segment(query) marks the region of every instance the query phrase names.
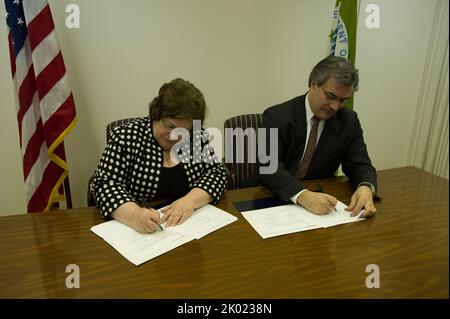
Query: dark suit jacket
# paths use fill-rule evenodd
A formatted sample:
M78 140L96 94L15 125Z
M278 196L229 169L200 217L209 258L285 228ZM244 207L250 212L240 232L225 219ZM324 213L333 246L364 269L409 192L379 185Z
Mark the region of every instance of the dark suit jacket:
M341 163L342 169L355 189L360 182L369 182L376 187L376 171L371 163L363 137L363 133L356 112L347 108L343 108L326 121L307 173L304 179L316 179L332 177ZM278 170L273 174L259 175L259 183L265 185L275 194L286 201L304 188L303 184L294 177L301 159L306 143L306 122L305 99L306 95L302 95L281 104L270 107L263 114L263 128L278 128ZM268 154L270 149L268 145L266 149Z

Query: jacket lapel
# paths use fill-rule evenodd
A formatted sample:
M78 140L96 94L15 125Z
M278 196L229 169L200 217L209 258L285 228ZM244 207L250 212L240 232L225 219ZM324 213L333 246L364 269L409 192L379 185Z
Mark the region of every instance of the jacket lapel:
M295 131L294 136L287 136L288 140L288 144L296 146L294 151L295 153L294 165L291 166L290 173L295 176L298 167L300 163L303 152L306 145L306 137L307 131L306 118L305 101L306 95L303 95L299 101L299 103L294 104L295 112ZM289 141L289 139L293 138L297 142ZM286 167L290 167L288 163L286 163Z

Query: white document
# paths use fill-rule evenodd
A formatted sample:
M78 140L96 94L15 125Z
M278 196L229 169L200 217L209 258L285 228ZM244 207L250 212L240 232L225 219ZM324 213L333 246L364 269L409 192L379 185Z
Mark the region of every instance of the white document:
M344 210L347 206L338 200L336 207L336 212L332 212L326 215L317 215L312 213L300 206L292 204L287 205L249 211L241 212L244 217L263 239L291 233L309 230L313 229L329 227L341 224L363 220L365 218L359 218L360 215L353 217L350 216L351 213Z
M142 234L136 231L132 228L115 220L110 221L91 227L91 231L101 237L126 258L131 262L137 266L145 262L169 251L194 239L198 239L206 235L237 220L236 217L211 205L208 205L196 210L191 217L186 220L183 224L171 227L162 226L164 230L155 232L148 234Z
M210 233L227 225L237 220L237 217L211 205L206 205L194 211L193 215L186 220L183 224L166 228L164 224L162 229L166 229L187 235L192 236L196 239L199 239ZM159 209L162 218L163 215Z

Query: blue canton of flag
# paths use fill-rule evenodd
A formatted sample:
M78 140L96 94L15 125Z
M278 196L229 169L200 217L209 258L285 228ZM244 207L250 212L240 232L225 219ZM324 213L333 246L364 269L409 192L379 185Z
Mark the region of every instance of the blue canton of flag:
M5 5L7 14L6 17L6 22L12 33L14 53L16 57L22 48L24 44L25 40L27 36L27 30L22 2L19 0L5 0Z

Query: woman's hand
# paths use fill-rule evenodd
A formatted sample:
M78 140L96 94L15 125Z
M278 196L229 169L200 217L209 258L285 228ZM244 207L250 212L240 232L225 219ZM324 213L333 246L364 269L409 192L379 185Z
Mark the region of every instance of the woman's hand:
M115 219L131 227L137 231L141 233L150 233L160 228L159 224L161 223L160 214L156 210L152 209L143 208L139 206L133 202L128 202L123 204L114 211L111 216Z
M175 201L170 205L162 210L163 216L161 223L165 222L165 226L168 227L177 225L181 224L193 214L195 208L191 200L186 196L183 197Z
M139 208L133 211L133 215L131 225L135 230L141 233L150 233L160 229L159 223L161 223L160 216L159 212L151 208L150 209L144 208L139 207Z

